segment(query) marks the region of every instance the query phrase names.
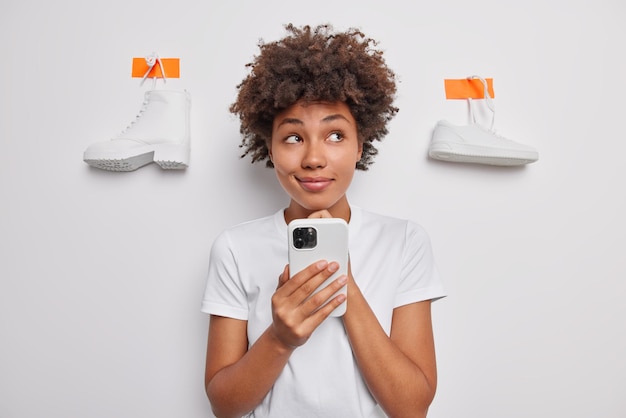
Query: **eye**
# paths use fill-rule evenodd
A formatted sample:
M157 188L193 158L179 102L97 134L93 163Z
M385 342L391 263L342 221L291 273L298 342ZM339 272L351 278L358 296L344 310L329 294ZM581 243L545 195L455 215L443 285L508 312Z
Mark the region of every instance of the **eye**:
M297 135L290 135L286 137L284 141L286 143L297 143L302 141L301 137L300 137Z
M328 139L332 142L341 142L344 138L343 134L339 132L332 132L328 137Z

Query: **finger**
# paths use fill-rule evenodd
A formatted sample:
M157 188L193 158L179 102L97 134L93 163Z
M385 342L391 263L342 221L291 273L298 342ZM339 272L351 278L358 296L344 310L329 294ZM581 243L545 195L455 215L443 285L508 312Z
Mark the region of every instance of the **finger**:
M285 283L285 287L289 289L291 293L297 290L301 285L309 280L316 275L328 268L329 263L325 260L320 260L316 262L311 264L299 272L297 272Z
M284 268L283 272L279 275L279 277L277 289L283 286L289 279L289 265L287 264Z
M327 319L334 310L342 303L346 300L346 296L344 294L340 294L331 299L328 303L320 308L311 315L307 320L309 324L316 328L326 319Z
M325 210L316 211L312 213L307 217L309 218L331 218L333 217L328 210L324 209Z
M301 302L302 302L312 295L321 285L339 269L339 266L337 262L332 262L327 264L326 268L307 278L301 280L301 282L298 282L298 288L294 290L294 294L299 294L299 298Z
M334 297L332 296L338 291L344 286L345 286L348 280L348 275L342 275L333 281L325 287L318 292L313 295L309 298L303 304L303 308L310 314L316 311L330 299ZM344 295L336 295L340 296L344 297Z

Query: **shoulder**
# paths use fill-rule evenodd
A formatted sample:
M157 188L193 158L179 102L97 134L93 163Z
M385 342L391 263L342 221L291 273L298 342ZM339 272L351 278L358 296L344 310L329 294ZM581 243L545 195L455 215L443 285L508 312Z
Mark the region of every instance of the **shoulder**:
M244 234L247 235L251 233L260 232L267 230L269 228L274 228L275 223L276 213L271 215L267 216L245 221L239 223L228 227L221 231L218 237L223 236L236 236Z
M359 212L361 228L372 231L375 230L386 235L404 234L408 238L419 238L428 239L428 235L425 229L418 223L412 220L384 214L377 213L359 208L355 210Z
M276 222L277 214L267 216L242 222L228 227L222 230L216 237L213 243L213 247L219 249L225 249L232 248L243 243L256 242L262 237L267 238L274 236L277 232L277 226Z

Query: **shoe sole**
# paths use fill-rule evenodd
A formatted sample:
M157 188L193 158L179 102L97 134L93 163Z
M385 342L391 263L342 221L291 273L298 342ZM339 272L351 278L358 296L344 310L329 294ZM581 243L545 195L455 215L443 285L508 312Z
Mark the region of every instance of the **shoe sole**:
M163 169L186 169L189 165L189 151L178 145L162 145L160 146L155 146L153 151L118 158L110 155L89 155L85 154L83 159L85 163L95 168L109 171L126 172L133 171L146 165L153 162L157 164Z
M431 144L429 151L429 157L442 161L472 163L489 165L510 166L522 165L534 162L538 160L538 154L531 152L516 151L488 148L467 146L456 144Z

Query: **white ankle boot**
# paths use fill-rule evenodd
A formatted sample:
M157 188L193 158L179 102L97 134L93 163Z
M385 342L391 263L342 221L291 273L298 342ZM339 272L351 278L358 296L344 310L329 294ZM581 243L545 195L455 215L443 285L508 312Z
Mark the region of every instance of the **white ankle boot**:
M85 150L83 160L91 166L101 169L112 171L132 171L154 161L163 169L183 169L189 166L190 150L190 94L185 90L150 90L145 93L144 102L136 118L122 133L108 141L94 143Z

